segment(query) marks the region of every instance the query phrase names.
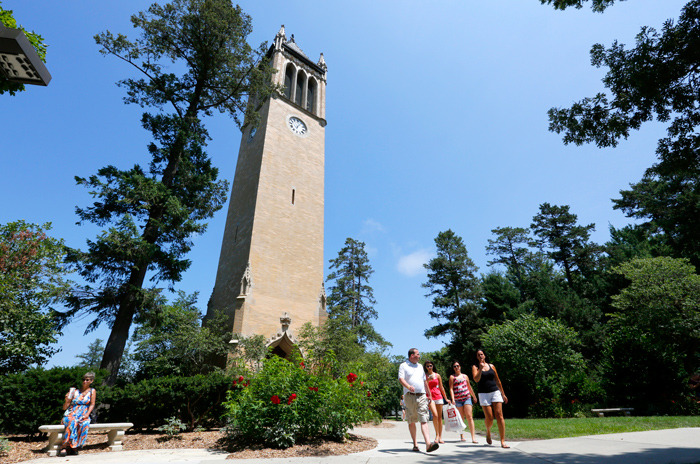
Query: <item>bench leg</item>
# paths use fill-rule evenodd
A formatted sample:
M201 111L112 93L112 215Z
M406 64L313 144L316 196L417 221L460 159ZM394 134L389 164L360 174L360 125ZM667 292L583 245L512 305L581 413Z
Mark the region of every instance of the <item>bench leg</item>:
M604 417L604 413L603 412L599 412L598 415L598 417Z
M626 416L631 416L631 415L630 411L626 411L624 412Z
M49 457L57 456L60 450L61 445L63 440L63 431L49 431L48 443L47 447L42 450L47 452Z
M110 430L108 433L108 445L111 451L123 451L122 441L125 431L123 430Z

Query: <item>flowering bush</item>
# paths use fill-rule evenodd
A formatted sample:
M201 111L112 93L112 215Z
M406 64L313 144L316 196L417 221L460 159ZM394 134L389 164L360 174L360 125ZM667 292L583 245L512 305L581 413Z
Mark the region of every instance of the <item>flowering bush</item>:
M326 368L321 372L312 372L297 360L292 362L277 357L265 360L262 370L253 378L249 380L249 386L235 396L231 395L225 404L228 423L227 436L231 444L260 444L276 448L286 448L313 438L323 437L339 440L344 438L349 428L364 421L375 419L376 414L371 408L370 395L366 388L352 388L358 376L354 373L334 378Z

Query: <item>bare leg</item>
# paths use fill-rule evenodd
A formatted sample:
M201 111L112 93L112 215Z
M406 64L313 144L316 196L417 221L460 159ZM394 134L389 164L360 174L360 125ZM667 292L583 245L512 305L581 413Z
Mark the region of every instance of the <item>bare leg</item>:
M423 422L422 424L421 422L421 427L422 433L425 441L426 447L427 451L427 447L431 445L429 434L429 427L427 422Z
M462 418L464 419L465 415L465 406L461 406L457 407L456 405L456 408L459 412ZM460 441L466 441L464 437L463 431L461 432L460 433Z
M439 404L436 404L435 407L437 410L437 414L433 414L434 420L433 420L436 432L436 441L439 443L445 443L442 436L443 424L442 415L443 409L443 405Z
M502 407L502 403L493 403L493 409L497 424L499 432L501 444L502 448L509 448L505 441L505 421L503 415Z
M486 440L488 444L492 444L491 433L491 428L493 424L493 415L492 406L485 406L481 405L485 416L486 436Z
M465 415L464 413L462 417L466 419L468 424L471 435L472 443L477 443L475 436L475 425L472 412L472 405L465 405L464 408Z
M417 433L416 424L414 423L409 423L408 426L411 437L413 442L413 446L417 448Z

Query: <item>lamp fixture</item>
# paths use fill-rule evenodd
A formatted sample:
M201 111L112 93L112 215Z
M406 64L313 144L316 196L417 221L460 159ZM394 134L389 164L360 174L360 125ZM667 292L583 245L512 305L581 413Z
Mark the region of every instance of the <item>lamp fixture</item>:
M27 38L23 31L16 29L8 28L0 24L0 72L9 81L25 84L40 85L47 86L51 79L51 75L39 56L37 52Z

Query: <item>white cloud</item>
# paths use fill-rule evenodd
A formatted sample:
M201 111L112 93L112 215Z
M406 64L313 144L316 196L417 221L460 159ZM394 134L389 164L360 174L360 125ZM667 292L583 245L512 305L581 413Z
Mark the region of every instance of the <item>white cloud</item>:
M397 269L400 273L410 277L416 276L417 275L424 271L423 264L427 263L431 257L431 253L427 250L419 250L409 254L399 257L397 265Z
M385 232L386 230L384 226L380 223L372 218L369 218L364 221L362 226L361 235L367 234L375 232Z

